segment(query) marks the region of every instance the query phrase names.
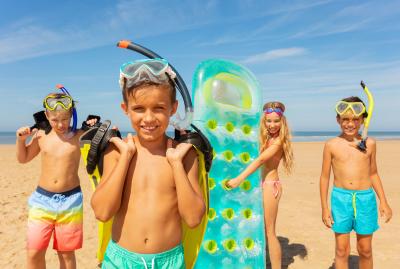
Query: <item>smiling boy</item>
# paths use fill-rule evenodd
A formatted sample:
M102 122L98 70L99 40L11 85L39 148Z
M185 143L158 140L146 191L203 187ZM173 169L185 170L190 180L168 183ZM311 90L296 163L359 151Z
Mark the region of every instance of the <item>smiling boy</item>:
M320 191L323 223L334 231L336 243L335 254L335 269L348 268L348 260L350 252L350 230L355 230L357 237L357 249L360 256L359 261L360 269L373 268L372 247L372 235L378 228L378 211L376 201L375 192L380 201L379 212L386 217L386 223L390 220L392 213L385 196L381 180L379 176L376 161L376 141L371 138L366 139L367 149L364 153L356 147L361 140L359 131L365 119L368 115L364 104L359 97L350 97L341 100L336 104L337 122L342 130L340 135L326 142L323 154L323 161L320 182ZM331 195L331 211L328 206L327 200L331 168L334 176L333 189Z
M197 154L190 144L178 144L165 134L171 117L177 109L176 95L170 68L165 60L154 59L131 62L123 65L120 72L123 101L120 107L128 117L137 136L129 134L126 139L112 138L111 143L105 154L103 177L92 198L91 204L97 218L102 221L106 221L113 217L112 238L107 248L102 268L185 268L182 243L182 220L190 227L195 227L200 223L205 212L205 206L198 182L198 165Z

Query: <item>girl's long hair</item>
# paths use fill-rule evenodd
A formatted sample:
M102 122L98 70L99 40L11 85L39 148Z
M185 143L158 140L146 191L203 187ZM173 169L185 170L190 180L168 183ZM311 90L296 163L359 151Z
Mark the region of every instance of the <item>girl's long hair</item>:
M287 174L291 174L293 167L293 158L294 160L291 142L291 134L285 115L281 114L281 126L279 132L279 138L282 144L283 150L283 165ZM271 137L265 125L266 118L266 114L267 113L263 112L260 122L260 134L259 138L260 146L260 152L264 151L268 147L268 143ZM264 112L268 108L274 109L278 108L282 110L282 114L285 111L285 105L279 102L269 102L264 105L263 110Z

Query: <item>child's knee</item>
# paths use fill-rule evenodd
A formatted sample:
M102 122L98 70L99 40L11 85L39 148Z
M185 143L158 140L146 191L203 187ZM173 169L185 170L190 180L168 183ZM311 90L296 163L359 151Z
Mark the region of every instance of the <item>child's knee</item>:
M59 257L59 258L67 262L68 261L75 261L75 252L73 251L59 251L57 252Z
M44 259L45 255L45 251L47 250L37 250L29 249L27 253L27 256L28 260L32 261L36 261L39 260Z
M350 254L350 246L348 245L345 245L341 246L336 246L336 251L335 249L336 257L341 258L348 258Z
M368 244L369 245L363 244L358 244L357 247L358 252L360 257L366 258L368 259L372 257L372 246Z

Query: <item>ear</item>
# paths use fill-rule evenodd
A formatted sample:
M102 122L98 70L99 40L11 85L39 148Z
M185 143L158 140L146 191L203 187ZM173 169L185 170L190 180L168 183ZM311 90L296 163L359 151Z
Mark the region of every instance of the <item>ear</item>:
M48 121L49 119L49 117L48 112L49 111L45 110L45 115L47 119Z
M172 106L172 108L170 116L174 115L176 113L178 105L178 101L176 100Z
M126 103L124 102L122 102L120 106L124 113L124 114L128 115L128 107Z

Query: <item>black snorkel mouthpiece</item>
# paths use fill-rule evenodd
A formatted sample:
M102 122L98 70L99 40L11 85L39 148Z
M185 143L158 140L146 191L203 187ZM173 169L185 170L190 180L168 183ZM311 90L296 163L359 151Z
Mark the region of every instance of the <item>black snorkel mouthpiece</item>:
M366 139L362 139L357 146L357 148L361 151L365 153L367 150Z

